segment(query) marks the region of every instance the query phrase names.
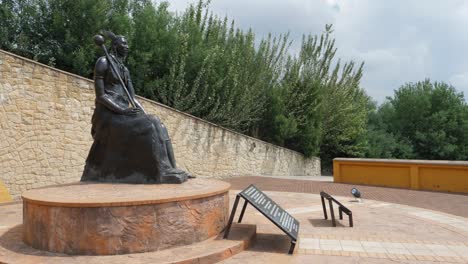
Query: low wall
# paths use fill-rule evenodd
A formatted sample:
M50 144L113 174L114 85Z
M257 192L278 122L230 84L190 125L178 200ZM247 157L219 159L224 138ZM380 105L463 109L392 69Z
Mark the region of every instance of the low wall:
M468 193L468 161L439 161L417 160L377 159L355 159L337 158L333 160L334 182L380 186L404 188L420 190L443 191L464 193Z
M0 182L4 183L11 195L17 197L23 190L49 185L79 181L92 140L90 133L91 126L90 121L94 106L94 88L91 80L67 73L0 50ZM312 176L320 175L320 160L316 158L306 159L299 153L264 142L229 130L146 99L140 98L147 112L158 115L167 127L173 142L178 166L200 177L229 177L241 175L264 175L277 176L308 175Z

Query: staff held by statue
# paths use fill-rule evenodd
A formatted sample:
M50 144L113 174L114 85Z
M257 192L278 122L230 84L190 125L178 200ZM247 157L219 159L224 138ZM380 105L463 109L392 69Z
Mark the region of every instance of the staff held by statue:
M115 73L127 96L132 107L134 108L140 108L143 113L145 113L144 109L140 107L138 107L134 99L130 94L127 87L123 81L113 62L113 60L109 54L104 44L105 43L105 39L103 35L99 34L97 34L93 38L96 45L101 47L104 51L106 57L110 64L111 68L111 70Z

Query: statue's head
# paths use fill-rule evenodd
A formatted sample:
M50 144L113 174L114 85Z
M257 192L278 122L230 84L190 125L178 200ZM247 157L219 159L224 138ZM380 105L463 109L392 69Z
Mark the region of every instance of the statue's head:
M125 57L128 53L128 49L129 50L127 39L124 36L120 35L116 35L115 38L112 39L112 48L115 54L121 57Z
M108 31L104 30L99 34L94 37L94 42L99 46L103 45L105 42L106 38L111 40L111 47L110 47L113 54L117 55L119 57L123 57L127 56L129 48L128 45L127 39L122 35L115 35L112 31Z

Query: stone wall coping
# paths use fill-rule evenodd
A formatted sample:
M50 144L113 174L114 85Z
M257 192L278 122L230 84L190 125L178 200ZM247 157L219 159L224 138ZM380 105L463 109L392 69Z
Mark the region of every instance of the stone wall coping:
M430 165L434 165L455 166L468 166L468 161L462 161L440 160L421 160L399 159L378 159L356 158L335 158L334 161L347 162L354 163L358 162L365 163L384 163L405 164L409 164Z
M85 77L78 75L65 71L58 69L53 67L25 57L20 56L16 54L0 49L0 53L3 53L21 60L24 61L47 68L48 69L54 71L73 77L86 81L90 82L94 82L93 81Z
M136 96L140 99L149 103L157 105L167 109L178 113L196 120L198 121L206 124L226 131L249 139L267 145L287 151L304 156L303 154L297 151L293 150L264 141L260 139L249 136L233 130L224 127L211 122L178 110L163 104L140 96ZM317 157L311 157L308 159L320 159Z
M132 184L110 183L85 182L64 186L40 188L26 191L22 194L23 202L42 205L65 207L105 207L128 206L159 204L199 199L214 196L228 192L231 185L223 181L212 179L197 178L195 179L190 179L186 182L181 184Z
M257 138L252 137L230 129L221 126L200 118L181 111L160 103L147 98L142 97L137 95L137 98L147 102L151 104L157 105L167 109L178 113L206 124L229 132L267 145L304 156L302 153L280 146L267 142ZM0 52L4 53L8 55L46 68L72 77L78 78L87 82L94 83L94 81L90 79L68 72L61 70L39 62L5 51L0 48ZM308 159L314 159L316 160L320 158L316 157L311 157Z

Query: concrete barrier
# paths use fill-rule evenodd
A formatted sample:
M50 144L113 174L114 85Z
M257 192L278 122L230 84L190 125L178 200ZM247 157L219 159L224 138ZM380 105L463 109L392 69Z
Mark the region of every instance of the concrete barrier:
M403 188L421 190L442 191L464 193L468 193L468 161L446 161L424 160L373 159L342 158L337 158L333 160L334 177L334 182L379 186Z

